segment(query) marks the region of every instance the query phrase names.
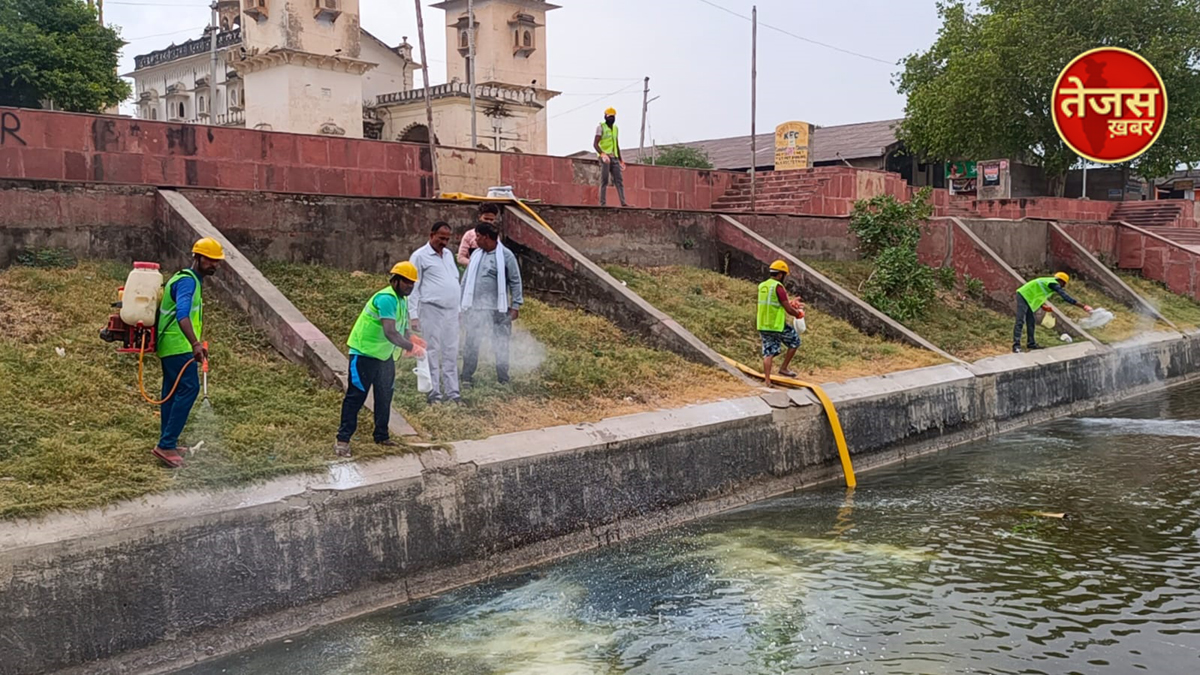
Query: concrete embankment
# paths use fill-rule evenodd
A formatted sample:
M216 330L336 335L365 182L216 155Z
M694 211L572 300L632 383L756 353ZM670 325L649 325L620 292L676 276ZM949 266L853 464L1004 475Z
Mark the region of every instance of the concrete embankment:
M18 675L51 672L117 673L168 670L352 615L687 521L752 501L840 477L836 453L821 407L805 392L774 392L761 396L503 436L363 465L337 464L324 475L285 478L244 490L208 494L167 494L102 510L0 524L0 673ZM859 471L1189 379L1200 370L1200 337L1171 334L1113 350L1084 343L1037 353L996 357L968 366L953 364L830 385Z

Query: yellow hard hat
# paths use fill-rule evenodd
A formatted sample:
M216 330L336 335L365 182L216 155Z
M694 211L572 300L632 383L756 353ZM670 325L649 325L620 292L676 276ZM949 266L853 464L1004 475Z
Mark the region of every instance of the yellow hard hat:
M781 260L777 260L770 264L770 270L775 271L783 272L785 274L790 274L790 269L788 265L785 261Z
M615 108L609 107L604 112L605 116L615 116L617 112Z
M213 260L223 260L225 256L222 245L214 239L209 237L205 237L196 241L192 248L192 253L200 255Z
M413 282L418 281L418 272L416 267L410 261L404 261L396 264L391 268L391 274L400 276Z
M1068 274L1064 272L1057 272L1054 277L1064 284L1069 284L1070 278Z

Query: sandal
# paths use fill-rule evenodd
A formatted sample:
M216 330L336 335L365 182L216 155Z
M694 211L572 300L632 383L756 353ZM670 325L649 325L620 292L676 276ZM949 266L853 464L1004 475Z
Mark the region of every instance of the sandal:
M795 371L787 370L781 370L777 373L781 376L792 378L799 376Z
M169 468L179 468L183 466L184 462L183 454L188 450L184 447L180 447L173 449L165 449L156 446L151 453L158 458Z

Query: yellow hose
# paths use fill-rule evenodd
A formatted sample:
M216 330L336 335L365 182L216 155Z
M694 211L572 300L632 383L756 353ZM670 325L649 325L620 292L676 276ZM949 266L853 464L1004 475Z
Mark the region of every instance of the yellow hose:
M852 488L856 487L856 479L848 449L838 415L832 402L822 388L818 385L792 378L775 375L771 375L771 382L790 387L811 389L821 403L828 418L838 451L847 487ZM730 365L747 374L762 380L764 375L750 367L723 355L723 359Z
M497 197L487 197L471 195L459 192L460 193L442 193L440 198L443 199L469 201L490 202L499 202L514 203L523 210L548 231L555 234L554 230L535 212L523 201L517 198Z

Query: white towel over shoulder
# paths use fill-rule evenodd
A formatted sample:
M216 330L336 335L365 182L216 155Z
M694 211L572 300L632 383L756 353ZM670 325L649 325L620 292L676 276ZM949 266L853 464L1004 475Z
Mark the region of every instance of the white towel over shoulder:
M472 308L474 300L474 291L479 271L485 252L478 247L472 254L466 272L466 279L461 304L461 310L465 311ZM496 312L507 312L509 308L506 278L506 264L505 249L502 242L498 242L495 250L497 274L497 295Z

